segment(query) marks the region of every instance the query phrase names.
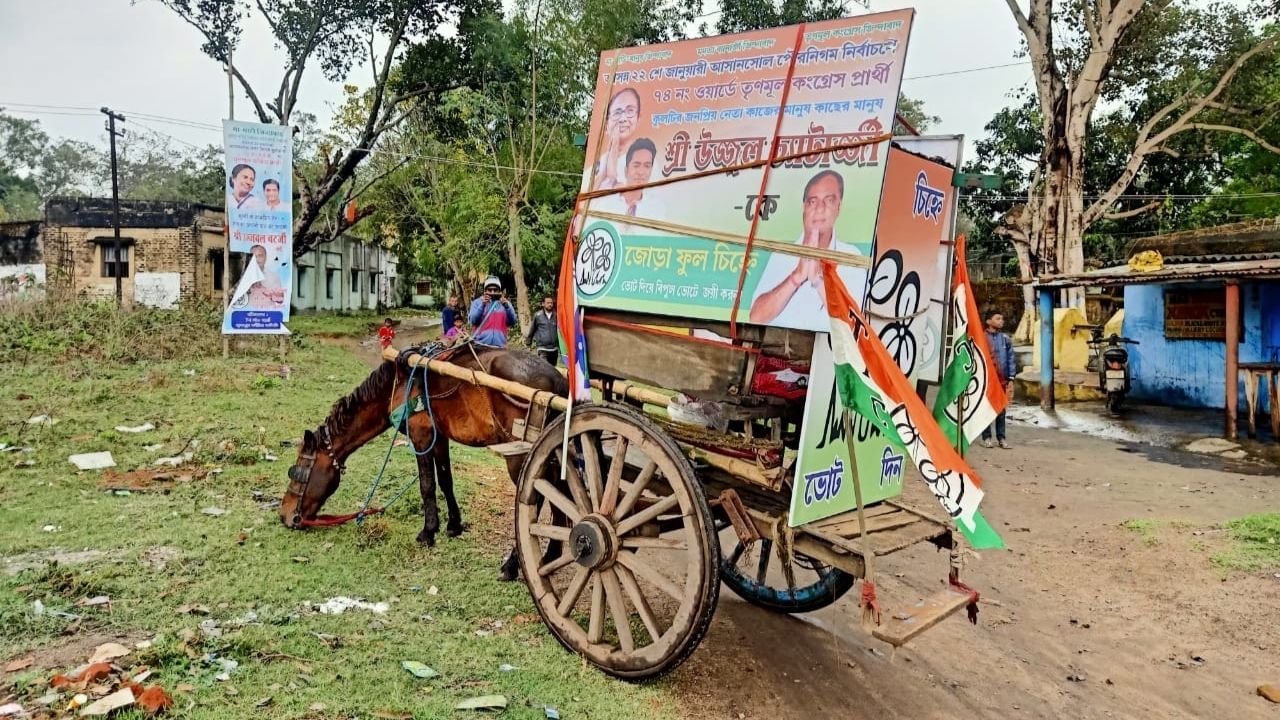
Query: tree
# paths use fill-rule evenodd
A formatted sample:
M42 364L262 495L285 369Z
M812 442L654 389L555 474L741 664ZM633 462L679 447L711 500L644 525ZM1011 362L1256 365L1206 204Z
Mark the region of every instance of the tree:
M229 64L242 35L244 21L254 13L266 23L286 58L274 98L259 93L241 71L232 67L234 78L250 102L254 114L262 123L292 124L305 74L316 65L330 82L343 82L353 67L366 62L372 69L371 85L361 101L359 129L345 146L334 148L308 173L297 173L299 193L294 221L294 252L297 257L338 236L371 214L374 208L367 206L354 213L332 212L334 201L341 195L351 199L357 171L385 133L401 125L414 111L414 101L453 86L408 85L398 82L395 64L411 47L440 41L441 29L468 16L474 0L237 0L158 0L201 33L205 41L200 50L225 66Z
M847 3L840 0L782 0L778 2L771 0L721 0L721 12L716 23L716 31L722 34L733 33L840 18L848 14L845 7Z
M45 202L57 195L79 194L92 187L98 169L102 166L101 153L90 144L67 139L53 140L39 127L39 121L19 119L0 112L0 219L31 219L39 217Z
M1006 0L1024 39L1033 66L1041 148L1026 205L1006 218L1006 230L1014 239L1025 281L1030 280L1030 254L1037 254L1047 272L1078 272L1084 268L1084 231L1099 221L1137 216L1161 207L1159 199L1132 208L1116 205L1154 156L1179 152L1173 146L1185 133L1230 133L1246 137L1275 152L1277 148L1262 141L1259 132L1275 121L1274 109L1259 105L1251 92L1255 77L1276 63L1276 28L1256 31L1256 15L1226 4L1202 8L1176 0L1030 0L1029 12L1023 12L1017 0ZM1120 118L1135 130L1113 180L1086 203L1086 167L1092 147L1095 111L1100 104L1120 107ZM1071 292L1070 304L1082 303L1082 293Z
M221 206L225 198L224 183L223 153L221 147L213 146L192 150L176 150L168 139L155 133L131 132L118 142L118 172L120 196L125 199L146 200L186 201ZM105 191L110 189L110 163L100 163L97 169L97 187Z

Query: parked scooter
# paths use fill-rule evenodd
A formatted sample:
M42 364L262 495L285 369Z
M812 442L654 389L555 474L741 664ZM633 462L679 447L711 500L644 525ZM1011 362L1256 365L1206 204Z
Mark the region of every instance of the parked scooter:
M1099 372L1099 390L1106 394L1106 407L1109 412L1114 414L1120 411L1126 396L1131 389L1131 380L1129 366L1129 353L1124 346L1128 344L1138 345L1138 341L1113 334L1103 339L1103 325L1076 325L1075 329L1091 329L1091 337L1088 342L1093 353L1089 362L1089 369Z

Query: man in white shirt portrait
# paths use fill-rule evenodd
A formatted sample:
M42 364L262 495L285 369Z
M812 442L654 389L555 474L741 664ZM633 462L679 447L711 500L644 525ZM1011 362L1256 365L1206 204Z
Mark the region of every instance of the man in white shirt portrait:
M775 252L771 254L755 293L749 312L750 323L820 331L830 325L825 311L826 299L822 268L819 260ZM838 172L828 169L815 174L805 186L803 197L803 232L796 244L854 255L861 254L855 245L841 242L835 235L834 226L840 214L844 191L844 180ZM839 265L838 272L851 294L858 299L863 295L867 273L865 269Z
M592 202L592 209L615 214L654 220L666 219L667 213L666 206L655 194L653 189L638 189L606 196ZM627 149L625 157L625 178L618 186L641 186L650 182L654 163L656 159L656 147L653 141L647 138L639 138ZM634 230L633 226L618 222L620 232L630 232Z

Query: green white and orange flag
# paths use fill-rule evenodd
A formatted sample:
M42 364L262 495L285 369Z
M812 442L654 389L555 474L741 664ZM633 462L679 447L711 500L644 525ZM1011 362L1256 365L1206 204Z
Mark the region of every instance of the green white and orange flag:
M999 377L985 333L980 324L980 318L967 270L964 239L962 235L957 241L956 258L952 292L953 338L948 361L934 406L934 417L952 445L963 451L991 424L1007 405L1007 397Z
M836 385L843 405L875 425L884 437L911 457L914 465L948 514L955 519L960 530L975 549L1003 547L1002 541L978 510L982 497L981 481L951 445L924 404L868 323L830 262L823 262L824 281L831 326L830 338L835 362Z

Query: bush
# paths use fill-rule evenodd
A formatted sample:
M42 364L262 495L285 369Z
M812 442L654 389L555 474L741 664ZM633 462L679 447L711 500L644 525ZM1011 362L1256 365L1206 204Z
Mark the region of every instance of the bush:
M47 299L11 301L0 305L0 362L40 360L56 362L74 354L77 358L116 363L209 357L221 353L221 310L214 304L200 299L186 300L178 309L162 310L147 308L120 310L112 302Z

